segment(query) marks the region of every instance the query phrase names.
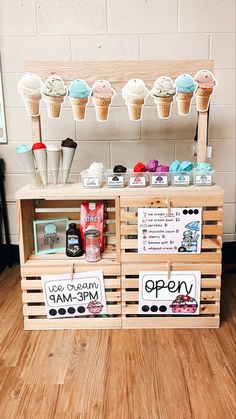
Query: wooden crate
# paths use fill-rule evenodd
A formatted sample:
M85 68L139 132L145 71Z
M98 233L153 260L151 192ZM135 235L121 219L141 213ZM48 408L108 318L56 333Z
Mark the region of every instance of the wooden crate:
M120 229L121 233L121 262L124 263L142 262L146 263L159 262L179 262L198 263L208 262L221 263L222 231L223 209L223 194L217 192L209 194L212 189L207 188L204 194L204 188L202 188L200 193L192 187L188 188L187 194L184 188L169 188L156 191L156 195L150 196L143 195L135 196L121 196L120 203L121 212L120 219L121 225ZM186 253L170 254L138 254L137 223L137 214L138 208L144 207L166 207L168 202L173 207L202 207L203 211L202 238L201 254ZM176 195L176 189L180 192Z
M221 264L205 263L187 264L173 263L172 269L178 271L195 269L201 271L201 275L200 314L195 316L187 315L183 316L173 315L152 315L138 314L139 273L139 271L147 270L148 271L161 271L166 270L165 264L158 263L146 264L141 263L137 264L128 264L122 265L122 274L121 278L122 288L122 328L126 329L131 328L215 328L219 327L220 300L221 274Z
M29 270L29 266L22 268L22 281L21 279L24 324L25 330L81 329L94 329L121 328L121 293L120 270L118 264L116 268L112 265L104 265L101 269L103 269L108 316L82 316L74 318L68 318L48 319L46 315L42 285L41 275L46 275L52 272L50 264L46 262L35 270L32 266ZM82 272L90 270L98 270L97 263L96 266L92 265L86 266L77 266L76 271ZM60 265L53 265L53 274L60 274L62 271ZM62 268L64 273L65 267Z

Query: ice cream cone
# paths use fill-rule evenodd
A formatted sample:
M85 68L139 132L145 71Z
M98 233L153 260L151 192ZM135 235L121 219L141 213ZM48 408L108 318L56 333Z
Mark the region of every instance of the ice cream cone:
M107 98L97 98L93 97L93 103L95 107L97 121L105 121L108 119L108 115L109 107L111 103L111 97Z
M77 120L83 120L85 117L86 103L87 105L88 99L89 98L77 98L69 97L69 100L72 107L73 115L74 119Z
M52 180L54 185L57 184L58 175L59 171L60 161L61 150L60 149L56 150L50 150L48 146L47 150L48 166L52 175Z
M199 112L203 112L208 110L209 103L211 95L213 91L213 88L203 88L199 87L195 93L196 99L197 109Z
M24 152L18 153L18 155L23 165L26 172L29 176L31 185L36 186L37 182L36 177L36 173L33 156L32 150L29 150Z
M61 106L61 105L64 101L64 97L53 96L49 96L45 95L44 98L45 101L47 105L48 116L52 118L57 118L60 116Z
M36 162L36 165L43 184L43 186L47 186L47 159L46 148L40 148L42 149L37 149L33 150L34 157Z
M176 96L178 111L179 115L188 115L190 111L190 107L192 98L193 96L193 92L184 93L178 92Z
M126 101L126 103L128 107L129 116L130 120L140 120L142 115L142 107L144 103L144 99L130 99Z
M66 184L69 177L74 156L76 148L66 147L62 147L62 170L63 184Z
M155 97L154 100L157 106L158 116L163 119L165 119L169 117L170 115L171 105L173 101L173 96L169 96L171 97Z
M23 95L23 99L26 107L27 112L29 116L38 116L40 112L39 111L39 105L41 97L41 95Z

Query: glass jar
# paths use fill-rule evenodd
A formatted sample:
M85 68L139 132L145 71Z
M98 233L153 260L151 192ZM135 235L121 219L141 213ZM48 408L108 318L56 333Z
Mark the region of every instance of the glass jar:
M96 229L90 229L85 232L86 244L86 250L85 257L86 261L91 262L97 262L101 259L100 244L100 232Z

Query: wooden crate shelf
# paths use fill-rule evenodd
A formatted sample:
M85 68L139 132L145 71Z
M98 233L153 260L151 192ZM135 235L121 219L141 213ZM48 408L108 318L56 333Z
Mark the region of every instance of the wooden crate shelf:
M221 260L223 209L223 190L217 185L202 188L193 186L185 188L168 187L155 189L150 187L141 190L129 188L115 189L104 187L94 190L86 190L79 184L69 184L64 187L59 186L42 189L32 189L25 187L17 192L17 202L21 266L23 311L25 329L29 330L97 328L186 328L219 327L220 315ZM87 201L105 200L107 204L107 247L100 262L93 264L86 262L84 257L78 258L69 258L63 253L40 255L34 255L33 230L32 225L34 219L43 219L67 216L71 221L80 222L80 207L81 201ZM168 202L174 207L189 207L198 206L203 208L202 248L200 254L177 254L145 255L137 253L137 208L142 207L166 207ZM72 262L74 272L83 272L102 269L105 280L106 296L108 304L108 317L90 317L47 319L45 311L42 289L41 276L46 275L71 272ZM150 316L138 314L138 279L139 271L148 270L158 271L167 269L167 261L171 264L171 270L200 270L202 276L200 316L154 315Z

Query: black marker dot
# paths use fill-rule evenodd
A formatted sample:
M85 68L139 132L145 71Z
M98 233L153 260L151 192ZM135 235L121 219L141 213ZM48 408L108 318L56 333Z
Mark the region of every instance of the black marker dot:
M193 210L191 208L189 211L190 216L191 215L193 214Z
M143 306L142 307L142 311L144 312L148 312L149 310L149 306L145 305Z
M194 214L198 214L199 212L198 208L197 210L196 208L194 211Z
M187 215L188 212L186 208L184 211L183 209L183 214L186 215Z
M66 314L66 310L64 308L60 308L58 311L59 314L61 315L65 315Z
M156 305L152 305L154 306L151 306L151 311L153 312L157 312L158 311L158 307Z
M165 312L167 309L168 308L164 305L163 305L159 307L159 309L161 312Z
M73 307L69 307L68 310L69 315L70 314L74 314L75 312L75 308Z
M85 308L83 306L79 306L81 307L78 307L77 311L80 313L84 313L85 312Z
M49 313L51 316L55 316L57 313L58 312L54 309L51 309L49 312Z

